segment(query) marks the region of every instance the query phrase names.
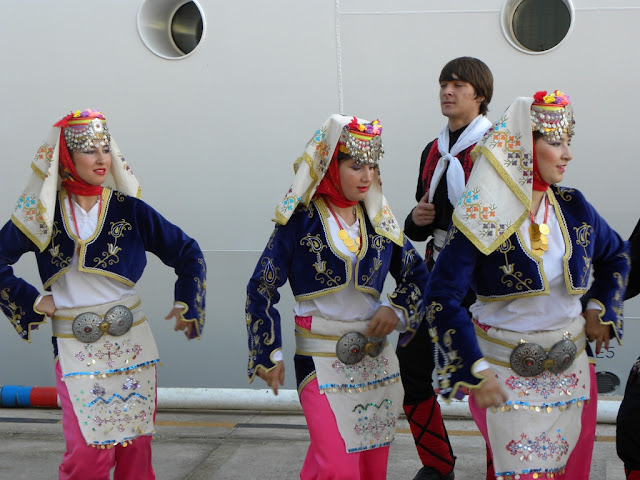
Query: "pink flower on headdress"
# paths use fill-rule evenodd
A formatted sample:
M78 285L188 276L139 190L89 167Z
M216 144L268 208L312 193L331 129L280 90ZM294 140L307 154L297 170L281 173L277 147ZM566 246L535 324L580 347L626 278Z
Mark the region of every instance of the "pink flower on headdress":
M538 91L534 96L534 103L551 105L551 104L563 106L570 104L569 96L558 90L556 90L552 93L547 95L547 91Z
M558 90L554 91L555 101L556 104L564 106L569 104L570 102L569 96Z
M382 128L380 124L379 120L375 120L370 124L368 124L366 129L367 133L373 134L376 135L380 135L382 131Z
M371 123L366 124L362 124L357 121L356 117L353 117L351 121L348 125L349 130L355 130L369 134L376 135L380 135L382 130L379 120L376 120Z

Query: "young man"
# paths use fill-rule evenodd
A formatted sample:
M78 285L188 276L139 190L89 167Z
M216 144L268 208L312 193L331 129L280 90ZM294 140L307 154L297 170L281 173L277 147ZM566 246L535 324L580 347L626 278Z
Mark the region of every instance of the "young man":
M444 66L439 76L441 113L449 120L438 138L429 143L422 153L416 193L417 204L405 221L404 233L415 242L429 240L425 256L426 265L431 269L443 245L455 204L462 193L473 164L470 153L476 143L492 125L485 115L493 93L493 76L487 65L478 59L469 57L462 57L452 60ZM432 375L434 367L433 354L426 324L424 320L414 337L408 344L397 348L405 394L404 407L423 467L413 480L453 480L455 460L432 384ZM471 292L464 301L467 307L475 300ZM400 345L405 345L401 338Z

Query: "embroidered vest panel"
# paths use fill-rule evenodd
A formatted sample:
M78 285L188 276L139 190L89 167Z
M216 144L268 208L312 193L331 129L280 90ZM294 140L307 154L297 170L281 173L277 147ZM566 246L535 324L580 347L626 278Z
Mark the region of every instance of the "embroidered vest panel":
M136 207L139 200L114 191L106 191L102 210L94 236L80 243L80 262L79 269L84 272L100 274L113 278L132 287L140 278L146 265L146 253L137 222ZM68 208L68 201L63 201L64 192L61 192L57 203L50 243L43 252L36 252L38 267L43 284L47 288L69 268L76 244L75 237L64 217Z
M581 193L576 190L563 187L552 186L550 190L550 198L560 225L565 241L564 271L567 290L569 294L582 294L587 291L595 250L598 245L605 245L612 241L618 243L622 240L609 228L598 230L598 225L604 221L587 202ZM541 267L541 261L529 251L517 232L502 245L489 255L480 257L479 266L474 272L473 286L481 300L498 299L502 300L522 296L548 294L548 286Z
M312 203L309 208L291 218L292 226L301 236L295 247L289 277L289 281L294 295L298 301L323 295L343 289L351 280L351 261L340 253L330 238L326 221L322 217L319 209ZM393 252L393 242L375 232L367 216L360 217L365 223L366 236L363 236L362 249L355 267L355 275L356 289L370 293L378 297L382 291Z

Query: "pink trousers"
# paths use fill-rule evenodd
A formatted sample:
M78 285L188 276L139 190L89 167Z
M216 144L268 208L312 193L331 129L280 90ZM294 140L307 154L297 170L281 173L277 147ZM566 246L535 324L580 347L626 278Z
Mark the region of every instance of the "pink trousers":
M335 418L325 395L319 393L317 379L315 379L305 386L300 395L300 399L310 435L310 444L300 476L301 480L386 480L387 466L389 446L353 453L346 453L345 444L339 432Z
M152 436L142 436L137 438L125 447L121 445L106 449L100 449L87 445L80 429L66 385L61 379L62 375L59 362L56 362L55 370L56 386L62 409L62 423L66 446L66 450L59 468L59 480L110 480L110 470L115 467L113 476L114 480L154 480L155 476L152 466L151 457L151 444Z
M553 478L557 480L589 480L589 475L594 444L597 420L597 385L594 366L590 363L590 401L584 404L581 419L582 429L576 445L568 459L564 474L555 474ZM469 399L469 406L473 417L486 442L488 465L492 465L491 443L488 434L486 415L486 409L479 408L471 395ZM535 477L531 474L520 474L520 480L529 480L542 477ZM496 478L492 467L487 470L487 480Z

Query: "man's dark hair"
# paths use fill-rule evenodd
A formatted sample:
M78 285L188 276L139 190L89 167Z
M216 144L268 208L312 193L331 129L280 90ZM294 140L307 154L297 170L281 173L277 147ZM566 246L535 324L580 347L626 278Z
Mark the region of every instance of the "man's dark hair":
M459 57L448 62L442 70L439 78L439 82L455 80L454 75L461 80L470 83L473 87L477 96L485 97L480 106L480 114L485 115L488 111L488 105L491 100L493 92L493 77L491 72L487 65L479 59L471 57Z

